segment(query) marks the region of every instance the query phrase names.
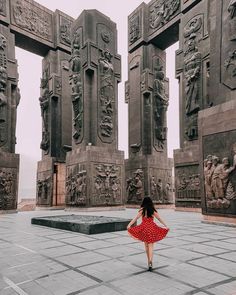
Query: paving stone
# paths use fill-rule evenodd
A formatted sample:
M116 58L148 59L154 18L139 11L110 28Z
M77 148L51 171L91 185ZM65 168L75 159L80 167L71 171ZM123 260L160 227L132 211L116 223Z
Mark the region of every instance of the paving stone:
M176 212L172 210L162 210L161 215L171 228L167 238L155 244L154 248L153 267L153 273L147 271L146 255L143 243L131 239L125 231L113 233L106 233L89 236L79 233L73 233L56 229L44 229L30 224L30 219L35 216L49 215L48 211L32 212L4 215L0 219L0 255L0 295L18 294L15 289L9 286L2 278L7 277L15 287L29 295L56 295L79 294L92 295L101 294L105 295L130 294L187 295L193 294L204 295L234 295L236 266L235 255L235 245L236 228L229 229L222 226L201 223L201 215L196 213ZM102 212L103 216L113 216L131 219L138 210L128 209L122 211ZM53 216L59 213L50 211ZM93 212L97 215L101 215L101 212ZM91 211L85 214L91 215ZM64 214L61 210L60 214Z

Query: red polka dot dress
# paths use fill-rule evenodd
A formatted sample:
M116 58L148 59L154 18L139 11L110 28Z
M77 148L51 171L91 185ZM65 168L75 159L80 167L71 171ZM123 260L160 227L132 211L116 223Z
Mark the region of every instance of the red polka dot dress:
M142 217L142 221L139 225L131 227L128 229L128 233L134 238L141 241L148 243L154 243L163 239L167 234L169 230L170 229L160 227L154 222L154 218L152 217Z

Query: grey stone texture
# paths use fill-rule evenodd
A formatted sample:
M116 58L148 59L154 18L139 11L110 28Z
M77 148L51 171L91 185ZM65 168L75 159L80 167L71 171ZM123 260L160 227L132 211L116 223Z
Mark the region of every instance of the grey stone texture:
M121 294L128 295L133 294L196 295L234 295L236 288L236 264L235 257L236 245L235 241L236 229L217 225L205 224L201 222L202 216L198 213L181 212L160 209L159 213L171 229L165 239L154 245L153 272L148 272L145 252L143 243L134 240L128 236L127 231L121 231L89 235L52 228L48 228L30 224L30 219L39 216L48 216L48 211L37 211L2 215L0 221L0 266L0 295L11 294L43 295L60 294L111 295ZM131 219L138 212L134 208L120 211L93 212L93 216L101 216ZM68 212L60 211L50 211L50 216L68 215ZM91 215L91 212L83 213L78 215Z
M125 164L127 186L126 187L127 199L128 203L140 203L144 195L150 195L156 203L160 203L167 204L173 202L171 195L172 185L172 162L167 156L167 129L166 114L169 102L169 82L166 76L166 55L164 50L170 42L174 43L174 40L170 41L167 34L161 38L162 42L162 46L158 46L157 37L163 33L163 27L170 28L177 20L180 7L180 1L174 1L171 12L163 1L153 1L148 4L142 3L128 18L129 57L128 58L128 78L125 89L125 99L128 104L129 126L129 158ZM162 8L164 9L161 15ZM171 0L169 4L171 7Z
M10 158L15 156L15 144L16 140L15 136L17 107L20 101L20 93L17 85L18 81L17 64L15 57L15 45L43 57L41 87L41 92L39 100L41 109L43 130L41 146L42 152L42 162L52 161L56 164L51 166L52 171L48 172L48 166L43 176L43 169L39 170L37 174L38 181L49 181L48 173L50 174L50 188L45 190L50 190L51 199L39 201L38 205L45 204L54 204L53 196L57 193L56 190L61 186L60 181L62 173L58 176L55 171L55 166L60 166L65 160L66 150L71 147L71 104L69 78L69 61L71 48L70 33L73 18L58 10L53 12L34 1L16 0L2 0L0 3L0 36L1 42L0 53L1 57L0 68L1 89L0 90L0 151L2 156L11 162ZM17 200L17 195L18 177L13 176L10 181L14 190L14 200ZM1 158L0 160L0 169L6 174L7 166L3 166ZM1 200L6 198L6 193L1 193L7 189L1 188L0 197ZM5 176L0 176L1 183L5 181ZM59 196L61 203L65 203L62 196ZM18 172L19 168L14 164L14 169ZM12 193L9 193L9 199L12 199ZM38 167L45 167L44 163ZM15 204L12 209L16 208Z
M128 224L129 224L130 220L122 218L118 218L101 216L92 216L76 215L62 215L54 216L40 217L36 217L31 219L31 224L34 224L43 226L50 227L77 232L83 233L88 235L93 234L97 234L102 233L119 231L126 230Z
M124 186L124 153L118 150L118 124L117 120L118 102L118 86L121 76L121 59L117 52L117 37L116 24L103 14L95 10L85 10L73 24L72 29L72 50L70 64L70 69L71 93L73 108L73 128L72 136L73 140L72 151L67 153L66 164L66 204L69 206L108 206L121 205L125 203L123 190Z

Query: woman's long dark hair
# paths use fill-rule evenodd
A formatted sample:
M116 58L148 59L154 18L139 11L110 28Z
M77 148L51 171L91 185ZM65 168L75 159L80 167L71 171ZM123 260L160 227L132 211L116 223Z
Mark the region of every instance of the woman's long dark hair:
M151 198L149 197L144 197L144 198L141 205L142 211L142 216L152 217L152 216L156 210L153 203Z

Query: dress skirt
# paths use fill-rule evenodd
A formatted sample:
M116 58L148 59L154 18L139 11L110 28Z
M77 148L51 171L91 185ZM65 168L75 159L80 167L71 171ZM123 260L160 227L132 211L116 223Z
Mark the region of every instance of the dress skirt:
M128 230L128 234L135 239L139 240L146 243L154 243L163 239L167 234L169 230L169 229L158 226L154 221L153 217L142 217L142 221L139 225L131 227Z

